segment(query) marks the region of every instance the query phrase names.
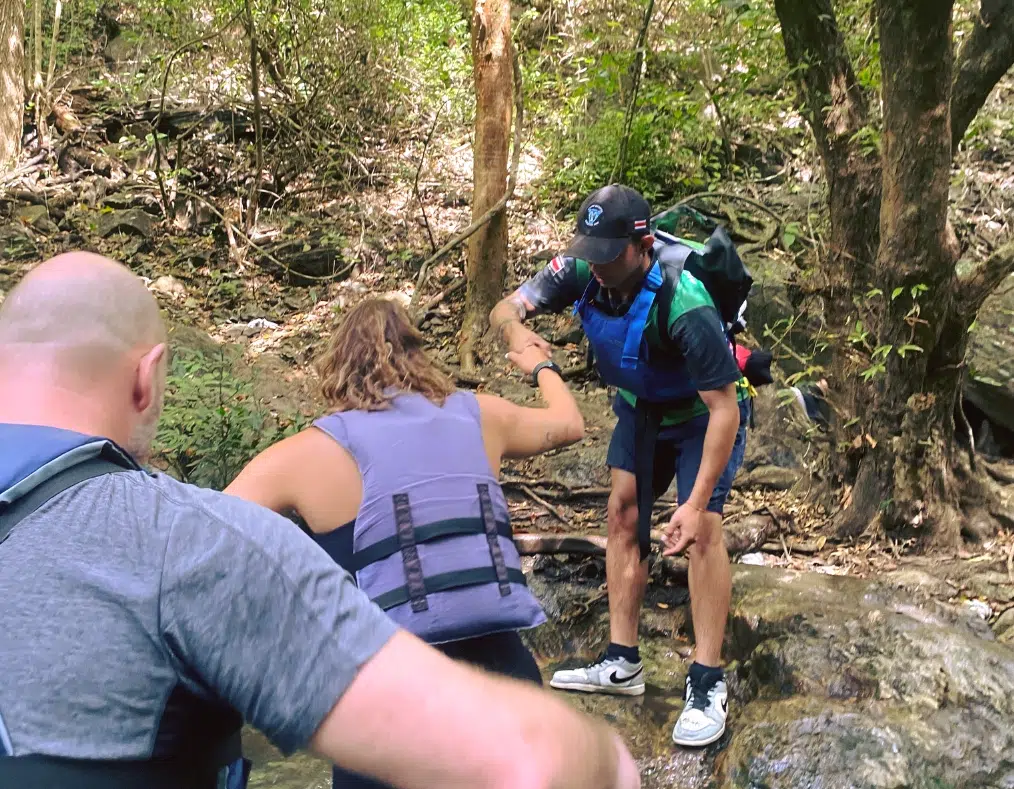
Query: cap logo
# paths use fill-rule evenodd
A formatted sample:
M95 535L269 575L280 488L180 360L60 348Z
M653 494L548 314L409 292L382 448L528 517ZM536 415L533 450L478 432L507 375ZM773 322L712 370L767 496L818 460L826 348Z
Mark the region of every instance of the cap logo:
M590 227L593 227L597 225L602 214L603 210L600 205L594 204L587 209L585 224Z

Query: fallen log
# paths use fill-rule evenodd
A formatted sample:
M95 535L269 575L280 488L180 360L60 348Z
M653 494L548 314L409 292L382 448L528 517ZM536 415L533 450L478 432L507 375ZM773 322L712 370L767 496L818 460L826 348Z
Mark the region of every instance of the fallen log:
M514 540L520 555L569 554L591 556L604 556L606 552L607 538L600 535L528 533L514 534ZM764 544L773 535L777 533L777 523L771 515L753 514L741 521L726 527L723 531L727 552L733 557L752 551ZM662 531L652 530L651 539L653 544L662 545Z

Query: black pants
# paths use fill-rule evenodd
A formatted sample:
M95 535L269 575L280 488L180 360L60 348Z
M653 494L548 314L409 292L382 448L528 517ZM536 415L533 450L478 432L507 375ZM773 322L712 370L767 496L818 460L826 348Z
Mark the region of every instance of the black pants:
M434 646L451 658L473 664L488 671L517 679L531 681L542 686L541 674L533 656L523 643L517 632L511 631L441 644ZM387 785L364 776L335 767L333 771L333 789L392 789ZM419 681L428 681L423 676Z

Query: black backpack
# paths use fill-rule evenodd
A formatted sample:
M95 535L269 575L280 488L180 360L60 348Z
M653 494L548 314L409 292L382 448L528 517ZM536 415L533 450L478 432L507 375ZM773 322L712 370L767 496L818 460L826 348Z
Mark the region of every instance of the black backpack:
M679 280L679 275L684 269L702 282L710 295L725 325L727 333L731 339L745 328L744 312L753 281L753 277L745 266L728 234L722 227L718 225L707 242L703 252L697 252L674 236L659 230L652 232L657 241L656 252L660 263L671 271L674 276L666 276L659 294L659 310L660 328L668 326L673 288Z

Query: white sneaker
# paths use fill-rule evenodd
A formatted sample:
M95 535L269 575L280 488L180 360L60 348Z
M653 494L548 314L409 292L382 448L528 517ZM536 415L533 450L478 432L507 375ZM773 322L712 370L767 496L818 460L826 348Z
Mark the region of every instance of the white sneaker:
M725 681L720 679L709 691L703 691L693 686L688 675L686 685L685 706L674 728L672 738L674 743L681 746L698 747L710 744L721 738L725 731L728 711L728 693Z
M550 682L550 686L557 689L628 696L643 695L645 688L642 663L629 661L621 657L608 657L603 654L597 661L586 667L555 672Z

